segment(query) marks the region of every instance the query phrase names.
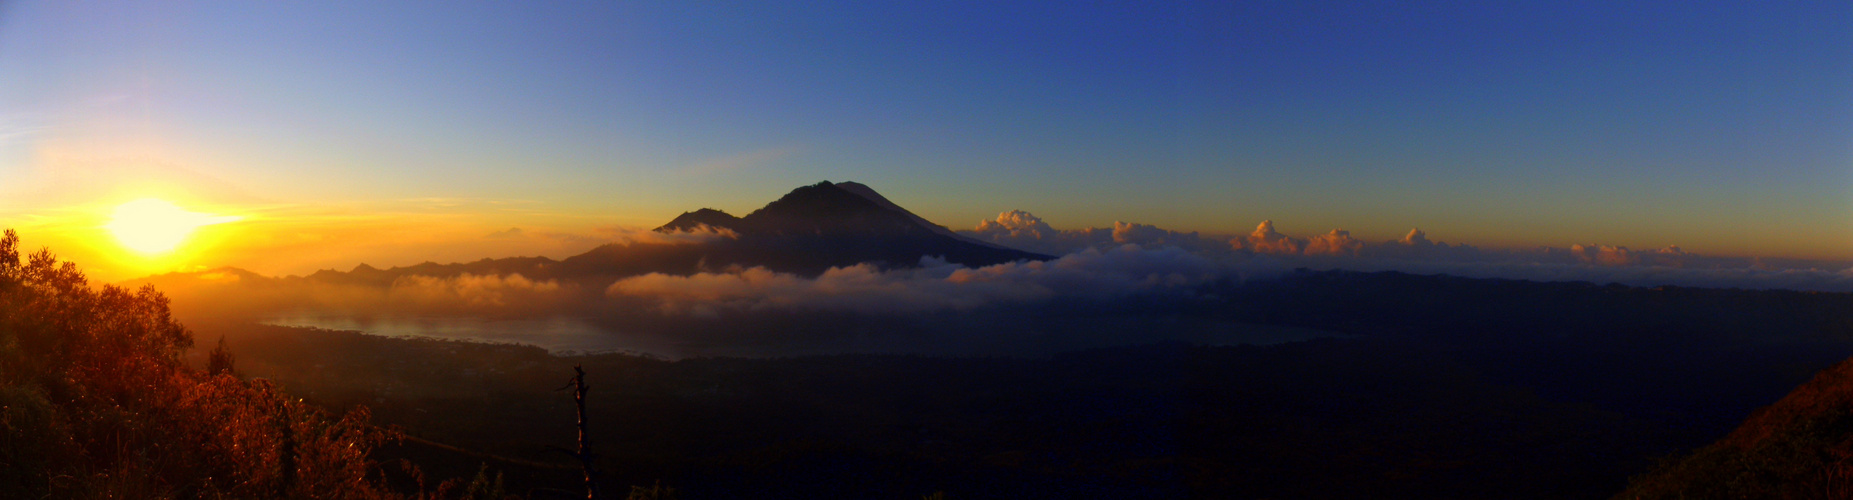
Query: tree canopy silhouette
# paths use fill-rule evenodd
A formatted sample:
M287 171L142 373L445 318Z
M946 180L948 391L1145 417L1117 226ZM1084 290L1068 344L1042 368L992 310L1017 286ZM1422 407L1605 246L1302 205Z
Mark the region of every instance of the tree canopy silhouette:
M0 491L23 498L381 498L396 496L382 485L368 452L394 435L370 424L367 409L358 408L338 417L289 397L265 380L241 380L231 373L229 350L212 374L186 366L180 355L194 344L191 332L172 317L167 298L148 285L134 291L109 284L93 288L75 264L58 261L47 249L22 257L16 232L8 229L0 239Z

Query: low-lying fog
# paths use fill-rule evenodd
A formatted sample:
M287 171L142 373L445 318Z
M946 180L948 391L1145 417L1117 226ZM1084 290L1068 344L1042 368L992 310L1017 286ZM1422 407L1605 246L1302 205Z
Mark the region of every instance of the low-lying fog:
M694 330L698 335L679 335L599 326L595 321L564 316L535 319L498 319L464 316L345 316L304 312L263 319L262 324L359 332L381 336L454 339L493 343L514 343L538 346L556 354L620 352L673 360L697 357L773 357L820 354L869 353L969 356L1039 356L1080 349L1177 341L1197 345L1267 345L1345 335L1322 330L1286 326L1258 325L1210 318L1172 317L1158 319L1132 315L1055 318L1039 315L1017 319L993 314L956 314L894 318L863 318L859 321L833 321L840 331L791 331L789 321L774 321L772 328L757 328L753 325L716 322ZM739 336L718 336L720 329L747 332Z
M582 320L561 316L538 319L494 319L465 316L350 316L300 312L261 320L261 324L357 332L390 337L409 337L455 339L492 343L512 343L539 346L556 353L579 352L625 352L674 358L675 346L656 342L647 342L645 338L604 331Z
M967 232L967 236L1063 253L1057 259L968 267L929 257L914 266L883 268L867 264L833 268L811 277L758 267L715 269L692 274L578 275L500 271L472 271L460 265L365 271L380 281L359 280L360 272L275 279L233 269L161 276L145 280L171 296L181 320L238 318L275 325L359 331L376 335L429 337L537 345L554 352L627 352L673 359L706 356L756 357L846 353L1035 356L1076 349L1159 342L1183 342L1206 345L1269 344L1332 336L1331 332L1250 324L1252 296L1245 303L1220 296L1306 268L1444 274L1467 277L1730 288L1780 288L1833 291L1853 291L1853 272L1837 263L1797 262L1786 268L1759 261L1699 256L1673 249L1647 252L1596 246L1528 251L1492 251L1429 241L1417 230L1400 242L1365 244L1339 232L1308 240L1282 236L1266 223L1252 235L1227 242L1139 225L1049 233L1040 222L1015 231ZM680 240L618 243L622 245L695 245Z

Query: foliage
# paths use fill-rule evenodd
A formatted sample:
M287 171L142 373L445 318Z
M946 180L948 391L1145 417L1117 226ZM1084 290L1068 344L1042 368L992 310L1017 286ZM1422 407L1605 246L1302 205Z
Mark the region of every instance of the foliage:
M222 369L209 374L186 367L179 356L193 344L192 333L172 317L167 299L149 286L133 291L110 285L92 287L79 269L43 250L21 259L18 236L9 229L0 240L0 490L20 498L383 498L395 496L380 485L368 452L395 435L370 424L368 410L359 407L337 417L290 397L265 380L244 381L230 375L230 354L223 351Z
M225 338L221 336L216 347L209 353L206 372L210 375L235 374L234 370L235 356L231 353L226 344Z
M674 500L677 498L675 488L663 486L659 480L650 487L646 487L633 485L628 496L628 500Z
M439 484L434 491L426 492L424 486L424 474L422 470L408 461L402 461L403 465L415 478L419 486L418 493L413 497L421 500L454 498L458 500L499 500L512 497L507 494L502 474L497 472L491 480L487 463L480 464L476 474L468 483L462 482L460 478L445 481Z
M1808 418L1749 447L1742 447L1727 443L1714 444L1634 479L1628 491L1617 497L1623 499L1734 498L1841 499L1853 496L1853 414L1841 410L1832 414Z
M1824 371L1775 404L1757 411L1745 423L1725 438L1685 456L1665 462L1655 471L1633 478L1629 489L1616 498L1621 499L1735 498L1826 499L1853 497L1853 358Z

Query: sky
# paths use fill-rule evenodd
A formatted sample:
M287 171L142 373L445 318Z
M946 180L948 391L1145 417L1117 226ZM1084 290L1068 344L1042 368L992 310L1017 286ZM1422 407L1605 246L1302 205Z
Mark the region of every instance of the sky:
M1735 256L1853 259L1853 4L1842 2L1234 2L1115 5L1078 2L824 2L705 5L692 2L426 3L396 2L54 2L0 1L0 222L107 279L229 265L275 274L540 254L558 258L703 206L743 215L797 186L828 180L862 182L925 218L960 230L1021 208L1060 228L1110 227L1118 220L1214 234L1246 234L1265 219L1286 233L1310 236L1341 228L1370 242L1396 239L1415 227L1448 241L1498 248L1600 244ZM114 207L147 197L161 199L213 219L171 253L141 256L104 230Z

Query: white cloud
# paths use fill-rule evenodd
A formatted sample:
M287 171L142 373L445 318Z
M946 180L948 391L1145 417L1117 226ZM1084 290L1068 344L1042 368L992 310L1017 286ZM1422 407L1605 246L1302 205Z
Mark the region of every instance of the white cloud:
M445 278L417 275L404 276L395 280L388 291L388 300L420 306L440 306L461 305L475 308L486 307L504 307L542 303L563 298L561 285L553 280L539 281L530 280L519 274L478 276L466 273L455 277Z
M598 228L596 233L616 243L665 244L694 244L726 239L736 239L740 236L733 230L725 228L716 228L703 224L687 230L663 232L639 227L625 227L611 226Z
M1115 221L1112 228L1092 228L1069 230L1056 230L1040 218L1020 209L999 214L996 219L981 221L974 230L958 231L965 236L1009 247L1052 255L1063 255L1090 248L1104 250L1127 244L1135 244L1146 248L1177 247L1205 254L1228 251L1224 239L1203 236L1196 232L1169 231L1152 225Z
M1645 286L1665 284L1711 287L1782 288L1834 291L1853 291L1846 262L1780 260L1707 256L1688 252L1676 245L1644 251L1619 246L1590 244L1524 249L1487 249L1435 240L1422 229L1412 229L1400 239L1380 242L1364 242L1342 228L1306 239L1278 231L1271 220L1261 222L1252 233L1227 238L1172 231L1146 224L1116 223L1112 229L1060 230L1021 210L1005 213L964 234L999 244L1060 255L1084 249L1103 249L1130 242L1146 248L1177 248L1238 268L1251 267L1258 260L1278 266L1325 269L1388 270L1536 280L1614 282Z
M1090 248L1049 261L1029 261L970 268L927 259L920 268L883 271L867 264L831 269L814 279L756 268L730 272L675 276L656 273L619 280L607 289L608 296L639 299L654 303L662 312L710 315L725 311L779 310L847 312L883 314L972 309L985 306L1044 301L1060 296L1105 299L1134 293L1183 292L1228 274L1208 259L1174 247L1151 251L1132 244L1105 251Z

